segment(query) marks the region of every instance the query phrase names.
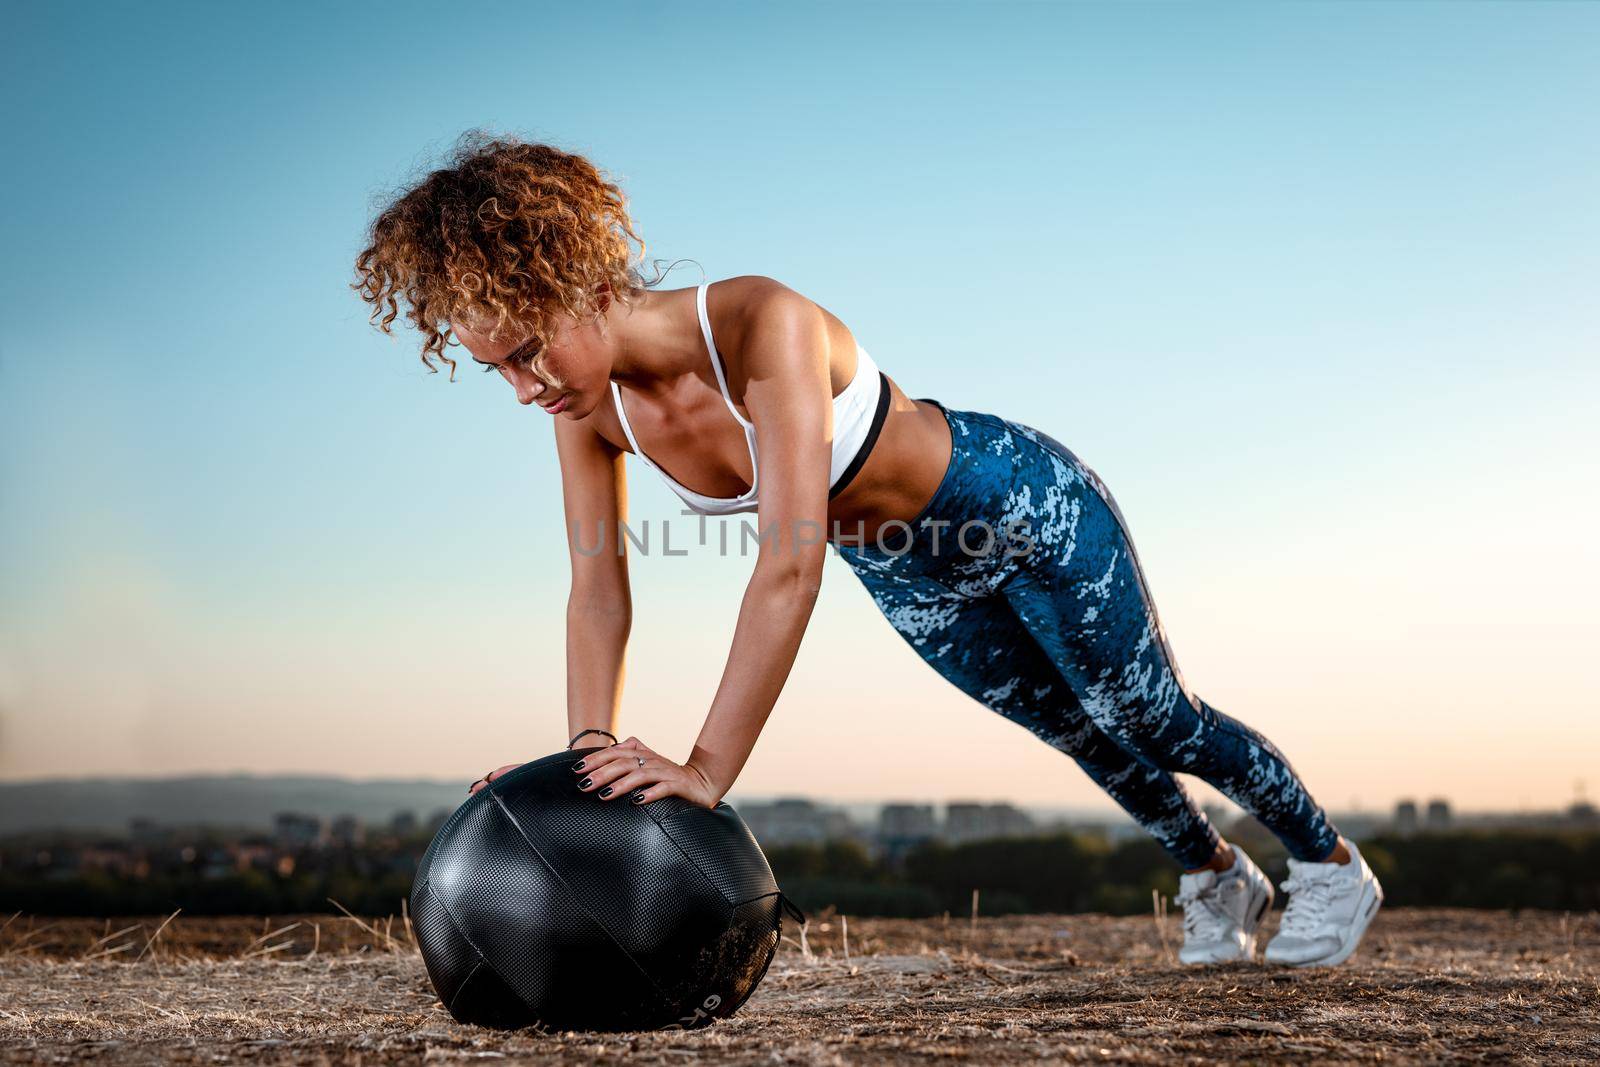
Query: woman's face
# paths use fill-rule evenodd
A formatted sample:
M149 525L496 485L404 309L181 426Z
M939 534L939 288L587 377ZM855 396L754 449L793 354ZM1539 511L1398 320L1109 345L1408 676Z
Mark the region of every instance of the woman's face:
M521 342L496 338L460 322L451 322L452 333L469 352L473 361L500 374L511 385L520 404L538 406L551 415L565 415L576 420L585 417L603 400L610 376L611 358L605 339L594 321L581 326L569 318L562 320L547 346L541 349L535 339Z

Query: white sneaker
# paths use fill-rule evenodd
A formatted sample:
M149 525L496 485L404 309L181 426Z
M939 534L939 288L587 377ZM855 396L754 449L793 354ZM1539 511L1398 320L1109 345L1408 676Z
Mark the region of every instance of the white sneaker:
M1182 875L1176 901L1184 910L1184 942L1178 957L1184 964L1207 964L1250 959L1254 953L1257 929L1274 896L1270 881L1238 846L1232 846L1235 857L1234 865L1226 872L1205 871Z
M1354 844L1346 843L1352 859L1348 864L1305 862L1289 859L1290 878L1281 886L1289 893L1289 900L1277 932L1266 947L1265 957L1268 962L1297 966L1332 966L1343 962L1352 954L1383 901L1382 887Z

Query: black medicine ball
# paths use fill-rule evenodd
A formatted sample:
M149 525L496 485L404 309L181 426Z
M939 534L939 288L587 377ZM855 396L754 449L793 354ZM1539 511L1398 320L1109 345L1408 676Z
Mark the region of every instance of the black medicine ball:
M607 1030L695 1027L734 1013L766 974L778 944L782 910L788 908L761 849L740 817L726 803L709 810L675 797L635 805L626 796L607 801L579 790L572 765L591 749L559 752L509 772L472 796L442 826L420 862L410 901L416 936L432 983L450 1013L460 1022L507 1028L541 1024L552 1029Z

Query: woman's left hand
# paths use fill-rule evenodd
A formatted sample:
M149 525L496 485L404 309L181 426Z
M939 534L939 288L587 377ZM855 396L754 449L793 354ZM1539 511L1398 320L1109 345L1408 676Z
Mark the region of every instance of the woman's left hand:
M591 754L572 766L579 779L579 788L607 800L628 797L632 803L643 803L675 795L706 808L714 807L720 798L716 790L702 772L691 763L679 764L653 751L634 736Z

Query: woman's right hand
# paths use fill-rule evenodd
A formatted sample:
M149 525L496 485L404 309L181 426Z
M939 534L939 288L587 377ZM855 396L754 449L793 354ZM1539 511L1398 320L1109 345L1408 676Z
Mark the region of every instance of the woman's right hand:
M523 764L508 764L494 770L472 783L469 787L469 795L475 794L492 781L522 765Z

